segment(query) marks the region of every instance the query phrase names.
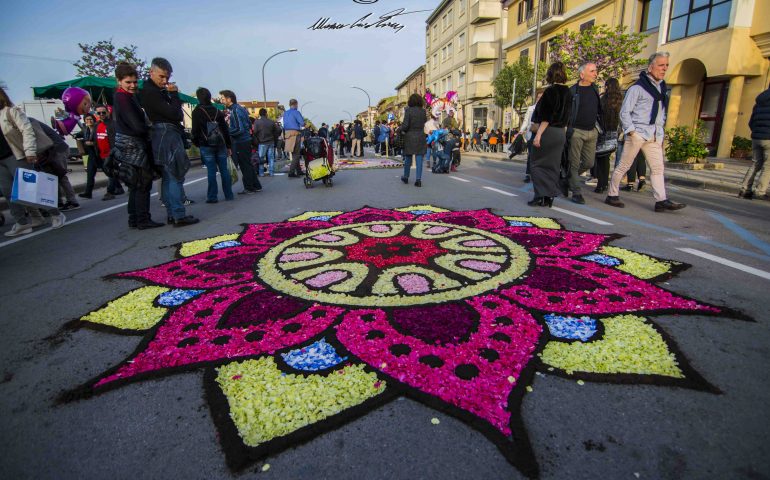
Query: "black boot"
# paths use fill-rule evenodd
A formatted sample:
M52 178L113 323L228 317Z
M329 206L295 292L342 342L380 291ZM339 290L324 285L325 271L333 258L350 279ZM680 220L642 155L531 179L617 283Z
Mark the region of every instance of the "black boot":
M536 197L530 201L526 203L530 206L542 206L544 197Z

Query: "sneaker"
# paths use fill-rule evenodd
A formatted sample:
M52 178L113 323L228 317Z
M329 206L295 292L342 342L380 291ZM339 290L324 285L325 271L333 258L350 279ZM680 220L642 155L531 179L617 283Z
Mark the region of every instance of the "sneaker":
M667 199L667 200L656 202L654 208L654 212L674 211L682 209L687 206L684 204L673 202Z
M80 204L67 201L63 206L58 209L61 211L69 211L76 210L81 208Z
M58 216L54 216L50 217L52 218L51 222L52 222L51 228L54 229L58 229L64 226L64 225L66 221L66 216L62 213L61 212Z
M605 200L606 205L607 204L615 207L622 208L626 205L621 201L620 200L618 196L613 197L611 196L607 196Z
M585 185L590 186L596 186L598 183L598 179L594 177L591 177L585 181Z
M16 222L11 229L3 235L7 237L13 237L27 234L32 233L33 230L31 226L28 224L23 225Z
M571 197L572 202L576 203L577 204L584 204L586 203L584 197L580 194L573 194L572 199Z
M103 196L102 201L106 201L115 199L115 195L111 193L107 193Z

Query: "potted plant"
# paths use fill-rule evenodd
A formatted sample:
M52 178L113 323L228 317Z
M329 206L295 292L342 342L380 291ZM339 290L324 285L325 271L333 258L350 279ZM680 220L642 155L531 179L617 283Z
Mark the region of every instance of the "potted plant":
M733 140L731 150L731 158L751 158L752 154L752 141L744 137L736 136Z
M704 133L702 129L702 123L698 122L695 127L691 128L684 126L678 126L666 130L666 134L667 144L665 149L666 153L666 157L669 162L694 164L695 163L700 163L705 159L709 152L703 139Z

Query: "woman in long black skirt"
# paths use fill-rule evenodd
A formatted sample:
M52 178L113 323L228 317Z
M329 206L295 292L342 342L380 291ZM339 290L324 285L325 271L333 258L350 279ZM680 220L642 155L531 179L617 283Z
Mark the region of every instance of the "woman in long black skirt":
M546 81L549 85L545 90L535 109L533 116L533 124L537 123L537 130L533 142L533 150L531 166L531 176L534 188L534 199L527 203L531 206L552 206L553 200L559 193L559 175L562 156L566 140L566 128L571 111L572 97L568 87L564 84L567 80L564 64L560 62L554 62L548 69L546 76Z

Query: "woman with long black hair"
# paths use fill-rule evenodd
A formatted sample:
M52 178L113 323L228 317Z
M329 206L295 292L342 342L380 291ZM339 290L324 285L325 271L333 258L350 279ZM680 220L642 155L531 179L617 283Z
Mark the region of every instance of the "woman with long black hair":
M562 156L566 140L566 128L571 112L572 96L568 87L564 84L567 80L564 64L560 62L555 62L547 70L546 81L549 85L538 102L532 117L533 128L537 126L536 133L533 139L533 152L531 166L531 174L535 197L527 204L531 206L544 206L551 207L554 199L559 193L559 175Z
M605 130L603 135L600 139L600 144L613 141L617 142L620 123L620 111L623 100L623 96L619 82L616 78L610 78L606 80L604 92L600 98L603 125ZM595 172L597 179L597 185L594 191L597 193L603 193L608 190L609 174L609 164L611 153L603 154L597 153L595 167ZM617 157L620 152L616 152Z

